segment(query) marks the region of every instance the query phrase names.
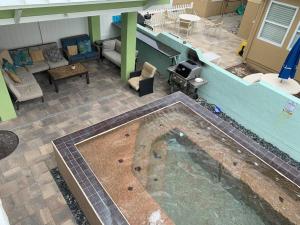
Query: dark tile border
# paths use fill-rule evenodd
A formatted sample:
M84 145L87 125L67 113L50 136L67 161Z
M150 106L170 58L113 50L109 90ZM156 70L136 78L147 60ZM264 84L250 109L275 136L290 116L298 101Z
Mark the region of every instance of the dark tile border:
M290 165L263 147L246 135L192 99L180 92L177 92L158 100L120 115L106 120L52 141L54 146L63 158L65 162L74 176L104 224L110 224L111 220L113 220L113 224L129 224L101 185L76 147L76 144L103 132L150 113L178 102L182 103L192 110L200 115L222 131L252 153L282 174L299 186L300 186L300 171Z

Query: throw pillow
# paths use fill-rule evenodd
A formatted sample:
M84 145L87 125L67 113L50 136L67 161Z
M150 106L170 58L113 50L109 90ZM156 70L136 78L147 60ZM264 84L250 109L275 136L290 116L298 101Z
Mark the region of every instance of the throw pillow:
M80 41L78 44L78 48L80 53L83 54L88 53L86 52L91 52L92 50L91 45L91 41L89 40L82 40L84 41Z
M144 79L152 78L155 74L156 70L156 68L150 64L146 62L145 62L143 66L143 68L141 74L141 78Z
M21 79L16 75L16 69L14 65L9 62L7 61L9 60L3 59L3 63L2 67L5 72L11 80L12 80L16 83L21 83Z
M31 57L30 57L27 49L16 49L18 50L14 50L10 51L11 55L15 65L18 67L21 67L27 65L32 65L33 63Z
M11 71L6 71L6 73L9 77L9 78L15 82L16 83L21 83L22 82L20 78L19 78L15 72Z
M103 50L109 50L113 51L115 49L115 45L116 41L114 40L107 40L109 41L104 41L103 44Z
M78 50L77 45L73 45L71 46L67 46L68 55L71 56L77 55L78 54Z
M45 59L43 55L43 54L42 50L37 50L33 51L30 51L29 53L31 57L33 62L44 61Z
M115 46L115 50L119 53L121 53L121 42L118 40L116 40Z
M5 49L1 51L0 54L0 65L4 64L3 63L3 59L6 59L9 63L13 64L13 61L10 55L8 50L6 49Z
M63 55L62 57L60 50L55 46L47 48L44 51L44 55L46 58L48 60L52 62L58 62L62 60L63 59Z
M15 73L16 73L16 69L14 65L9 62L8 60L4 59L3 60L2 69L3 67L4 71L11 71Z

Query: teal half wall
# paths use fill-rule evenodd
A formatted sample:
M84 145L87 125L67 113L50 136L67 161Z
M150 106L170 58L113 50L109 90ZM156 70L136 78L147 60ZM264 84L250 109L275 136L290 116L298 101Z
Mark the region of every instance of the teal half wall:
M202 69L202 76L209 83L199 90L199 95L208 101L217 105L229 116L236 120L239 123L274 145L298 161L300 161L300 140L299 136L300 126L300 100L297 98L274 88L265 82L261 82L250 84L221 68L211 63ZM289 107L293 110L292 114L288 113L284 109Z
M300 162L300 140L299 136L300 126L300 99L294 97L274 88L266 83L260 82L254 84L250 84L238 77L212 63L207 61L203 58L200 50L196 50L200 59L206 63L202 70L201 76L209 82L199 89L198 94L209 102L217 105L229 116L245 127L258 135L262 138L276 146L296 160ZM160 74L167 78L168 76L166 69L170 64L169 59L153 49L149 51L144 51L150 49L145 43L138 42L137 47L139 51L139 60L144 61L149 61L158 67ZM140 27L138 29L144 33L148 33L152 37L172 47L181 52L180 61L185 60L187 51L192 46L185 44L179 39L167 33L163 33L156 35L152 32ZM286 112L285 108L289 108L290 113Z
M167 68L171 65L172 61L173 60L169 58L163 54L154 49L148 45L138 40L137 41L137 49L139 52L138 57L138 61L141 63L146 62L146 61L156 66L160 74L164 75L166 78L168 74ZM179 62L187 59L187 51L193 47L189 44L184 44L182 40L178 38L167 33L161 33L157 34L153 32L152 32L148 29L138 25L138 31L143 33L150 37L163 43L171 47L181 53L178 59Z

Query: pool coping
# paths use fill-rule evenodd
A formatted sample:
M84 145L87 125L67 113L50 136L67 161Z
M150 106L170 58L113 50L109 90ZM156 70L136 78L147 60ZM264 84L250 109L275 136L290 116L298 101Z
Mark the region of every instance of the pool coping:
M77 144L112 129L122 125L133 120L174 104L180 102L193 111L201 116L215 126L229 137L234 140L248 151L257 157L300 188L300 171L296 168L290 165L249 137L236 128L213 113L186 95L180 92L177 92L150 103L106 120L59 138L52 141L54 148L63 160L69 171L75 179L89 203L104 225L109 224L106 220L114 219L116 224L129 224L118 207L113 201L93 172L77 148Z

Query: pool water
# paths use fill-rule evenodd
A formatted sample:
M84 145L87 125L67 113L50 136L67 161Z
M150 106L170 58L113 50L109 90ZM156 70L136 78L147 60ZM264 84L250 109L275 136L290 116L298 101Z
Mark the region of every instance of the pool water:
M101 184L122 213L130 225L238 225L279 225L300 224L300 192L298 188L248 151L216 127L181 103L177 103L173 105L144 116L101 134L77 145L80 152Z
M244 187L239 183L229 183L227 179L223 168L196 145L189 140L185 134L179 131L174 131L162 137L154 143L151 151L152 155L148 171L148 181L145 188L177 225L197 225L202 224L225 225L256 225L271 224L266 221L252 208L237 196L233 195L230 191ZM166 149L157 149L158 146L164 146ZM165 158L160 155L166 154Z

